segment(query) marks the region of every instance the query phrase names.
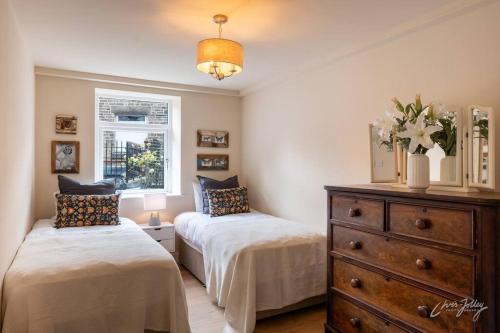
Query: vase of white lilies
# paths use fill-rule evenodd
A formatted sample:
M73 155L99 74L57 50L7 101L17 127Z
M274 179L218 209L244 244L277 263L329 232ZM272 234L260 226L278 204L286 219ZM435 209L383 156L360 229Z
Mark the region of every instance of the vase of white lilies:
M377 120L373 125L379 129L379 134L385 134L386 141L391 141L394 134L396 140L403 148L403 149L411 154L408 158L407 167L407 184L410 189L425 189L429 187L430 183L429 158L424 154L435 145L431 135L443 129L436 124L436 120L434 114L434 106L431 104L424 106L421 101L420 95L416 95L414 103L403 106L398 99L393 98L394 107L390 112L386 111L385 116L382 120Z

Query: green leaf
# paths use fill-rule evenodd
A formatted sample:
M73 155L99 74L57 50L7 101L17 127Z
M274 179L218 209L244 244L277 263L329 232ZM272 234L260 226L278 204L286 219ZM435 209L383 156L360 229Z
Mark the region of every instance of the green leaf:
M415 118L415 120L418 116L414 107L414 104L411 103L406 106L405 110L407 114L410 118ZM411 114L413 115L410 115Z

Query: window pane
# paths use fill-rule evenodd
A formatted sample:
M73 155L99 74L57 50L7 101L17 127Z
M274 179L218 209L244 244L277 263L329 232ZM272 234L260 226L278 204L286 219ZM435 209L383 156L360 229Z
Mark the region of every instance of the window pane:
M164 175L165 173L165 140L163 133L130 131L110 131L108 130L103 132L103 167L104 179L115 179L117 188L122 190L131 189L143 190L144 189L163 189L166 187Z
M148 101L136 99L118 98L99 96L98 99L98 104L99 120L107 122L132 122L137 123L144 122L148 124L168 124L168 102L164 101Z
M144 115L130 115L121 114L117 115L117 121L123 123L146 123L146 116Z

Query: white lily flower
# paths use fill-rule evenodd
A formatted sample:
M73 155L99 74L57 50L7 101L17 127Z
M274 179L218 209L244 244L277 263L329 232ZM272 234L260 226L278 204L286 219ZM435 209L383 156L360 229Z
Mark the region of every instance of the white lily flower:
M390 140L390 136L392 132L395 125L397 124L394 118L393 114L391 114L387 109L385 113L384 112L384 117L378 119L374 121L373 125L377 130L378 135L382 140L383 141L388 141Z
M442 130L442 128L434 125L428 126L425 123L425 114L423 111L417 118L415 124L411 124L409 121L406 125L406 130L398 134L398 137L403 138L410 138L409 152L414 154L419 145L425 148L430 149L434 146L434 142L432 140L430 136L434 133L438 131Z
M450 112L445 104L439 103L436 104L429 107L428 115L432 120L436 121L440 119L444 118L450 115Z

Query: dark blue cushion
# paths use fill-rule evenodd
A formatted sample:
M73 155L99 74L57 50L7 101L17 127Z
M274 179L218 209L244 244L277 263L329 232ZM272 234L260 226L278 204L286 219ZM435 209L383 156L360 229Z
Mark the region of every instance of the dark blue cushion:
M60 194L73 195L108 195L115 194L115 187L114 180L103 180L96 183L87 185L83 185L76 181L70 178L60 175L58 176L59 190Z
M217 180L206 177L200 176L198 175L197 177L200 183L202 193L203 203L203 214L209 214L209 202L208 198L207 189L226 189L235 188L239 187L238 176L234 176L222 181Z

